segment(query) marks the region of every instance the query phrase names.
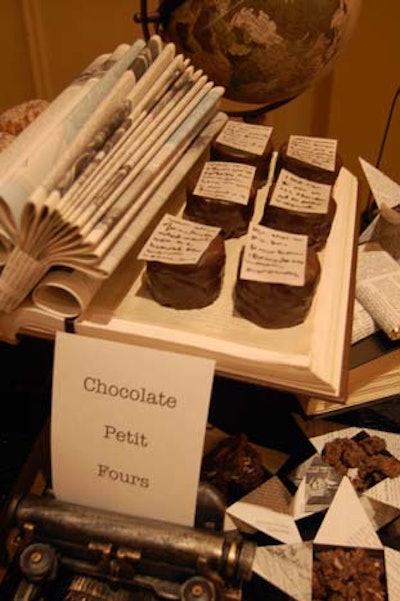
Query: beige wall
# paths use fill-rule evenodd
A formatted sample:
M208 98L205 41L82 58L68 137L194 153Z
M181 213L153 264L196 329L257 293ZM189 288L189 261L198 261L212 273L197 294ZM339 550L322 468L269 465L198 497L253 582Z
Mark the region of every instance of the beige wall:
M377 158L380 144L393 95L400 84L400 2L396 0L364 0L358 26L345 54L338 62L333 73L333 84L327 133L339 140L345 162L360 178L361 189L365 197L366 188L358 163L358 155L374 164ZM388 146L383 167L390 176L400 179L400 112L397 112L397 122L393 121L392 132L397 131L397 144Z
M278 141L291 133L323 135L337 138L346 165L360 177L361 195L365 197L366 187L356 158L361 155L372 163L376 160L386 118L393 93L400 83L399 61L400 53L400 37L397 32L400 21L400 2L396 0L364 0L358 25L351 41L337 62L332 73L293 102L267 115L266 119L274 125ZM0 39L2 83L0 91L0 111L25 99L39 96L51 99L58 93L97 55L110 51L121 42L130 42L142 35L140 27L133 22L132 16L139 8L139 0L0 0ZM399 164L397 152L391 152L393 169ZM148 3L151 10L157 5L156 0Z
M134 23L132 16L138 9L140 2L129 0L0 0L0 62L3 80L0 92L0 110L32 97L53 98L94 58L100 54L112 51L120 42L129 43L142 35L140 26Z
M369 192L358 161L359 155L375 165L393 95L400 84L400 38L399 34L400 18L400 2L396 0L363 0L358 23L352 38L336 62L333 70L327 77L291 103L268 116L282 137L291 133L321 135L336 138L346 166L359 177L361 202L365 204ZM400 181L400 109L397 113L397 136L392 136L382 166L388 174ZM396 127L396 122L394 118L392 132Z
M0 89L0 110L7 108L16 102L31 97L34 89L27 42L27 38L25 33L23 16L21 8L21 3L15 0L0 0L0 61L2 77L2 81Z

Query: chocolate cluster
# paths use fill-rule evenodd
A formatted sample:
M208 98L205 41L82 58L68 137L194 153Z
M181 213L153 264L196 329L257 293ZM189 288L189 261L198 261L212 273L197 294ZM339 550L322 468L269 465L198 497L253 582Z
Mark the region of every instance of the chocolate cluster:
M386 579L383 554L362 548L335 547L324 550L314 550L312 581L312 601L387 601L387 595Z
M244 433L229 436L222 441L204 457L201 472L201 478L215 487L223 494L228 504L232 503L258 486L265 480L266 474L260 454Z
M195 194L193 190L188 189L186 203L183 214L184 217L196 222L221 228L222 235L226 239L233 238L237 238L243 235L247 232L250 221L253 215L256 195L256 189L254 184L251 189L249 199L247 204L241 204L227 200L216 199Z
M343 475L348 475L350 470L356 470L356 475L350 478L357 492L361 493L388 477L393 478L400 475L400 461L387 451L385 440L378 436L371 436L366 433L361 433L360 437L356 438L338 437L326 443L321 454L323 460Z

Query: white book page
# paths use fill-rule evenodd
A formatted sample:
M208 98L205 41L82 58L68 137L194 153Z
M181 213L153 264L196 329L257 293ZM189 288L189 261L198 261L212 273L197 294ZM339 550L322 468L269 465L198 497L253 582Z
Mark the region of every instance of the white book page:
M377 331L379 327L371 315L359 301L355 298L353 315L352 334L351 342L354 344L359 341L367 337Z
M356 298L371 315L376 322L393 341L400 336L400 264L377 243L368 243L359 248L357 267L356 290Z
M254 572L266 580L271 583L297 601L311 601L312 593L312 542L287 545L281 545L266 547L257 547L255 560L253 567Z
M52 394L51 438L52 484L56 499L112 511L192 526L194 521L201 461L215 363L210 360L59 332L56 337Z

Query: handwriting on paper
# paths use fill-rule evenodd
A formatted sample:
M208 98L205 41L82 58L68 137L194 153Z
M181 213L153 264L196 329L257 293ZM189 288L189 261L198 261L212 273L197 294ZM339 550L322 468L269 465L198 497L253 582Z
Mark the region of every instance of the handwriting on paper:
M270 200L270 206L274 206L294 211L309 213L326 214L328 210L331 193L331 185L319 183L297 176L282 168Z
M196 264L211 242L221 230L217 227L200 224L167 214L162 219L142 249L138 257L140 260L153 261L159 261L172 264Z
M317 137L292 135L289 138L286 155L307 163L333 172L335 170L337 147L337 140L333 139Z
M232 120L228 120L225 126L217 137L216 142L240 150L262 156L270 139L273 129L272 127L258 124L246 123Z
M307 248L307 236L279 231L259 225L253 224L249 231L244 253L240 274L240 278L268 283L275 283L299 286L303 286L305 281L305 272Z
M246 164L223 161L208 161L204 166L194 190L195 195L246 205L249 200L255 172L255 167Z

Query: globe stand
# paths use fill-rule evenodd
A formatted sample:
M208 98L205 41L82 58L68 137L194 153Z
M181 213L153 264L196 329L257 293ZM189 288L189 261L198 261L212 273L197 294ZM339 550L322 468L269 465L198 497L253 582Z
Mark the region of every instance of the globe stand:
M248 108L238 108L236 109L225 106L223 109L225 113L232 117L241 117L244 121L249 122L259 122L265 114L275 110L283 106L296 98L296 95L285 100L270 104L264 105L255 105L253 108L250 104ZM229 102L231 101L223 97L222 101Z

